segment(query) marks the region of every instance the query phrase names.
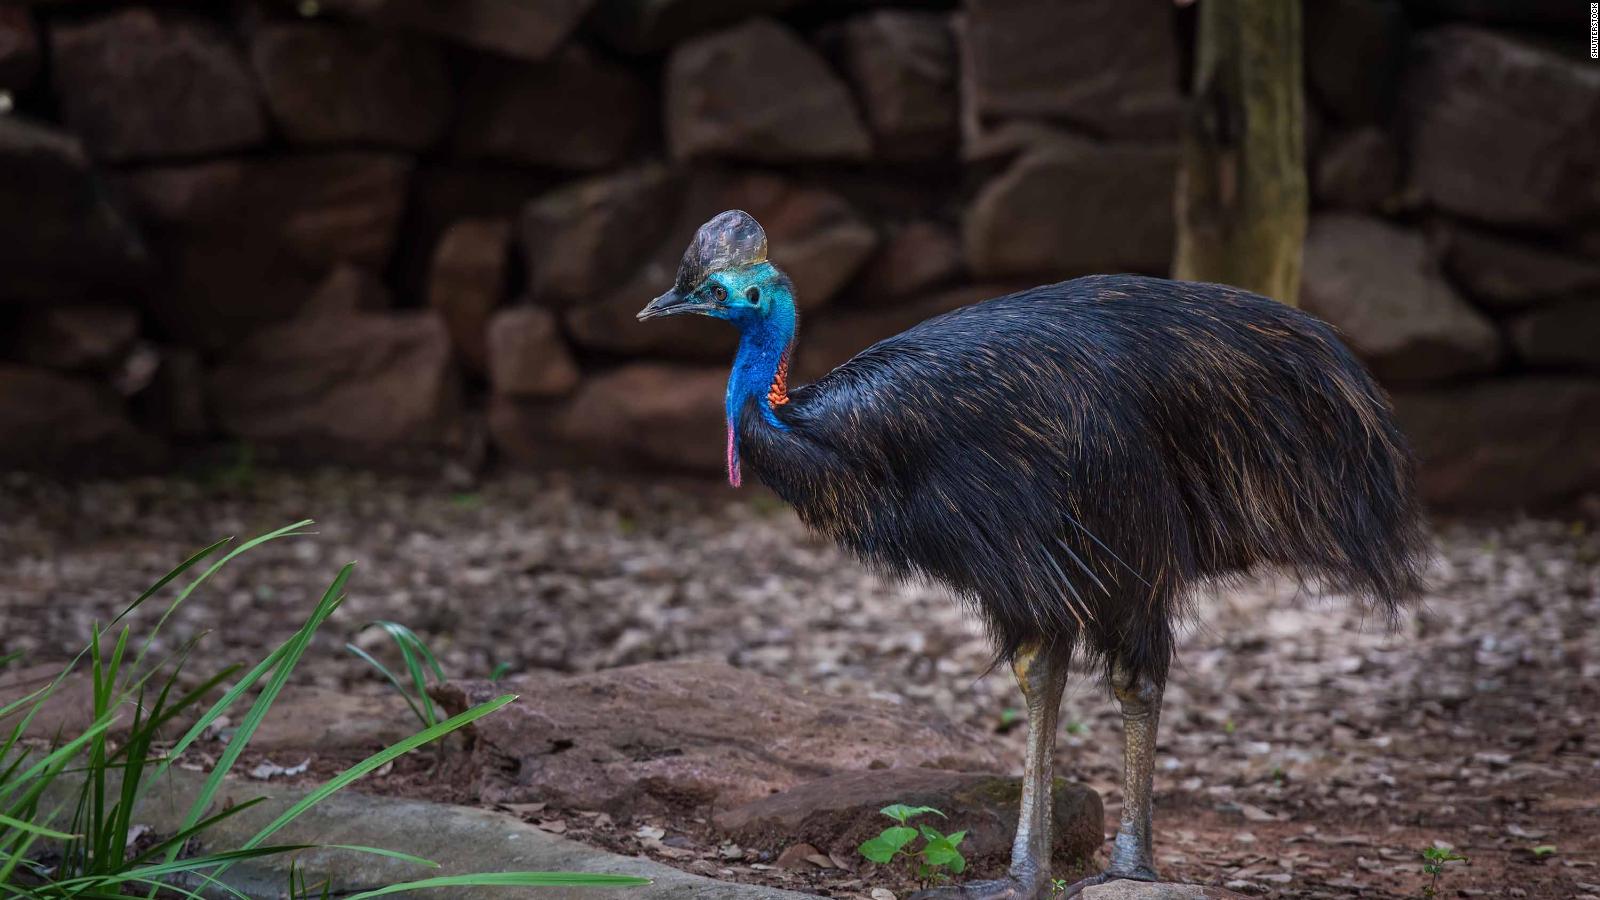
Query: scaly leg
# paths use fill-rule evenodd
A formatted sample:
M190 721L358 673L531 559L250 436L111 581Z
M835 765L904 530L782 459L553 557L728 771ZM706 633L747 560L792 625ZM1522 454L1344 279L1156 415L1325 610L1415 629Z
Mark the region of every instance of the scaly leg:
M1088 886L1118 879L1157 881L1152 850L1152 803L1154 759L1163 687L1159 682L1147 677L1137 677L1119 665L1113 673L1113 687L1123 715L1125 735L1124 758L1124 800L1119 827L1110 852L1110 865L1106 871L1078 882L1068 888L1064 895L1070 898Z
M1032 645L1020 652L1013 663L1013 670L1027 705L1029 730L1024 769L1019 819L1008 877L999 880L979 881L918 892L910 900L1036 900L1048 896L1050 885L1050 860L1053 842L1053 758L1060 701L1067 676L1067 660Z

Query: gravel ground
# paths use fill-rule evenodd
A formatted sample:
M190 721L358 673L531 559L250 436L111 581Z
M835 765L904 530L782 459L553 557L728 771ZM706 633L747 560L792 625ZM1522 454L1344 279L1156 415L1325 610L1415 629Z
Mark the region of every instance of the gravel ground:
M309 516L321 534L264 547L227 568L166 627L173 641L207 630L201 664L254 660L291 631L344 561L359 561L348 599L305 662L300 677L357 690L381 690L371 673L340 646L368 620L397 619L423 633L451 674L482 675L497 666L583 671L661 658L708 657L840 693L893 697L991 730L1020 758L1021 731L1005 727L1018 698L1006 673L985 674L989 651L974 622L936 586L887 584L806 533L770 496L692 483L616 482L593 476L503 476L463 494L427 482L346 472L263 474L221 483L163 479L67 484L17 476L0 481L0 621L7 649L46 659L75 651L86 634L187 553L224 535L251 535ZM1159 860L1168 876L1277 896L1417 896L1424 884L1417 853L1431 842L1448 842L1472 860L1444 872L1440 896L1600 897L1600 536L1581 522L1513 518L1484 522L1440 522L1429 597L1394 628L1352 606L1269 577L1211 593L1187 632L1166 698L1157 782ZM1081 678L1067 692L1060 758L1064 773L1099 788L1115 821L1120 725L1100 686Z

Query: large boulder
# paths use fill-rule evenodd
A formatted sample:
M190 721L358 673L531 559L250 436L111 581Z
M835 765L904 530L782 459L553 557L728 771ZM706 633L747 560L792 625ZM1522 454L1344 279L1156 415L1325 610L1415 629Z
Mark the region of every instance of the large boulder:
M531 299L541 304L561 308L595 300L622 284L635 268L631 262L650 258L661 248L667 231L679 213L684 180L660 164L652 165L575 183L530 200L521 214L519 233Z
M667 65L665 113L668 144L675 158L723 157L773 163L864 159L869 155L872 141L858 114L848 89L818 53L785 26L769 19L754 19L738 26L688 41L675 49Z
M1439 273L1422 235L1371 217L1348 213L1329 213L1312 218L1305 247L1301 299L1304 309L1329 321L1381 379L1400 381L1420 381L1444 379L1493 370L1501 356L1501 340L1492 323L1463 300Z
M1600 379L1548 377L1490 380L1467 386L1395 393L1394 400L1400 423L1420 458L1420 487L1426 500L1443 507L1460 509L1493 507L1544 506L1568 501L1600 486L1600 385Z
M969 82L966 97L979 117L1023 117L1061 120L1107 137L1175 136L1179 122L1179 55L1170 0L1126 0L1114 3L1078 3L1049 0L969 0L963 35Z
M930 220L915 220L893 230L880 249L865 266L849 295L860 305L880 306L943 287L957 279L965 269L959 235L952 227Z
M1600 67L1475 27L1453 26L1431 31L1415 41L1402 98L1411 181L1427 201L1441 209L1475 219L1499 223L1554 228L1600 214L1600 128Z
M1060 137L1048 140L1019 158L1010 168L983 186L966 211L963 237L967 262L974 273L985 278L1027 275L1055 276L1124 271L1164 273L1170 266L1175 230L1172 200L1178 160L1176 144L1098 143Z
M1518 356L1531 367L1552 368L1579 368L1600 372L1600 299L1589 299L1537 309L1515 319L1510 326L1510 334Z
M687 38L749 18L778 14L798 5L802 0L720 0L714 4L701 0L599 0L590 22L610 44L629 53L646 54L664 51Z
M441 320L432 312L324 312L261 329L240 345L209 375L209 395L222 429L232 436L312 452L328 451L343 458L359 458L397 447L447 444L459 402L458 376L452 364L449 337Z
M920 818L943 831L966 831L961 847L972 877L992 877L1006 870L1018 821L1021 778L911 767L854 771L809 781L777 794L762 797L717 815L714 823L741 845L780 851L800 841L845 858L855 857L857 847L891 823L879 811L892 804L933 807L945 815ZM1104 842L1104 815L1100 797L1092 788L1057 778L1053 795L1054 842L1052 873L1058 877L1085 870Z
M644 133L648 98L643 83L626 68L578 48L572 48L545 62L532 65L484 55L474 61L462 92L462 110L455 128L455 150L464 157L573 170L597 170L621 163Z
M1009 293L1016 287L1002 284L977 284L953 288L886 307L876 307L859 310L827 310L803 323L797 347L793 373L796 384L816 379L874 343L899 333L926 319L963 306Z
M554 397L569 393L579 382L578 368L560 333L558 319L548 310L536 306L523 305L502 310L491 318L487 333L489 380L496 394L518 397Z
M140 322L137 310L124 306L78 304L74 305L53 305L30 306L21 312L8 337L9 356L23 362L57 370L81 370L108 371L123 359L138 338Z
M587 378L550 422L552 436L561 444L587 451L593 460L714 473L724 467L725 436L724 401L727 376L726 367L705 367L633 362L615 370Z
M887 158L914 160L952 156L958 144L957 68L954 35L947 14L904 10L880 10L848 20L842 28L841 41L844 64L864 108L866 122L873 135L878 154Z
M1565 300L1600 295L1600 261L1565 254L1544 244L1532 243L1513 237L1453 223L1437 231L1436 238L1443 266L1448 274L1479 303L1498 311L1520 310L1543 302Z
M0 362L0 470L20 468L102 472L128 471L152 466L161 460L161 447L132 425L121 400L111 390L89 379L67 376L38 368Z
M481 802L546 802L555 806L605 810L618 817L669 810L727 809L826 775L877 768L918 765L964 771L994 771L1000 763L990 739L974 730L882 701L838 698L718 663L672 662L645 664L584 675L528 675L505 682L469 681L446 684L434 693L452 713L510 691L523 699L470 726Z
M435 35L476 48L519 59L538 61L549 57L561 46L594 4L595 0L453 0L445 4L434 0L322 0L321 6L329 11Z
M168 286L150 298L151 311L168 332L181 342L212 349L228 345L261 325L290 317L327 273L344 262L381 272L387 265L405 202L411 163L403 157L369 153L332 153L289 156L262 160L227 160L139 170L120 177L119 181L147 223L170 271Z
M261 99L242 52L206 19L172 12L157 13L146 8L131 8L79 21L63 21L50 28L51 83L66 122L96 157L119 161L189 156L242 149L263 141L267 132Z
M79 141L72 136L11 114L0 118L0 211L0 302L73 300L107 291L124 290L143 276L150 262L144 241L122 208L108 200L109 191L91 165Z
M1380 128L1369 126L1341 133L1330 139L1317 155L1314 167L1313 190L1317 202L1322 206L1371 211L1377 211L1394 201L1400 185L1400 158L1398 150L1389 135Z
M473 372L486 373L488 365L487 329L490 317L506 293L509 258L509 223L506 219L487 218L483 219L464 219L452 225L441 238L433 254L428 283L428 302L442 317L458 356Z
M313 22L280 22L263 25L251 37L250 56L269 107L282 132L291 142L314 145L343 144L381 145L420 151L436 142L448 124L452 109L452 88L442 55L427 41L391 32Z
M42 55L38 33L33 23L30 10L25 6L7 5L0 7L0 90L14 93L26 89L32 82L42 62Z

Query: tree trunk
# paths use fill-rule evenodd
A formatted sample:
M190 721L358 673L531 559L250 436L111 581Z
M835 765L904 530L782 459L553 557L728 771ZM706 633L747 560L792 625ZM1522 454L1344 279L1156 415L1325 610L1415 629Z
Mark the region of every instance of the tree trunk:
M1194 89L1176 198L1178 237L1174 275L1180 279L1228 283L1292 304L1297 300L1307 209L1302 90L1301 5L1297 0L1199 0Z

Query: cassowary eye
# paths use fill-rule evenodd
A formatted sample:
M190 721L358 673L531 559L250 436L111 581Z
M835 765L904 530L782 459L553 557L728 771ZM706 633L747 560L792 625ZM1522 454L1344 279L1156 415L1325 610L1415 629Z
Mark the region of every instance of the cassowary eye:
M760 292L758 287L752 286L746 290L746 299L752 304L758 304L760 299Z
M713 283L709 290L709 294L712 300L718 303L724 302L727 297L727 291L722 285Z

